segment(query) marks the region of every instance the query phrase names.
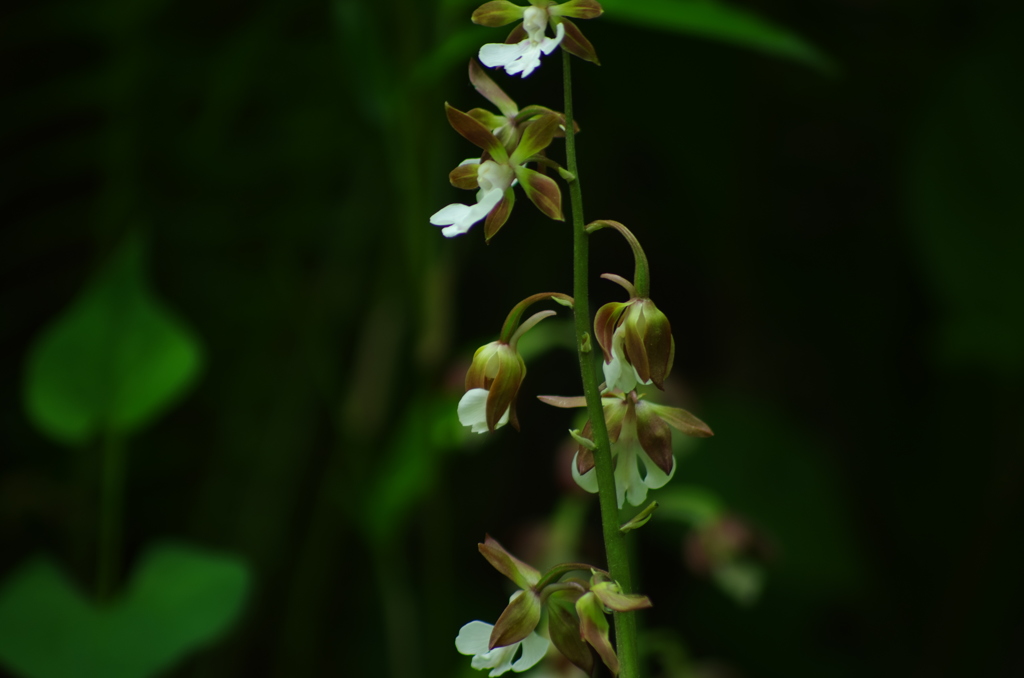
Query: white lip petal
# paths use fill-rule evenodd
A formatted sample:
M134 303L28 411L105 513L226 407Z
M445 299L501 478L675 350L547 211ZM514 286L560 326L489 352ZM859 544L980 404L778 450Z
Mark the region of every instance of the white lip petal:
M522 642L523 651L521 657L516 662L512 664L512 670L518 673L525 671L537 664L547 653L549 646L549 640L532 631Z
M488 652L488 648L490 636L493 629L493 625L480 621L473 621L464 625L460 630L455 642L456 648L461 654L468 655L473 655L484 654Z
M490 211L500 202L504 194L502 189L496 187L490 190L478 192L478 201L475 205L451 204L443 208L430 217L430 223L439 226L444 226L442 233L446 238L464 234L476 223L485 218Z
M457 410L460 423L464 426L470 427L473 433L483 433L487 431L486 416L486 403L488 390L480 388L475 388L467 391L460 400Z
M646 471L646 475L644 479L644 484L651 489L659 489L669 482L673 477L676 470L676 461L674 457L671 471L667 475L641 448L640 453L640 460L644 464Z
M602 364L608 388L617 389L628 393L636 388L637 378L635 368L626 361L624 346L624 327L620 325L612 335L612 362Z
M447 205L430 217L430 223L438 226L454 224L463 219L470 209L467 205L455 203Z
M559 23L556 29L556 37L552 38L546 37L540 42L540 48L543 53L547 55L551 53L560 43L563 40L565 32L564 24Z
M478 57L484 65L492 68L499 67L505 67L521 58L524 53L531 48L530 40L524 40L515 44L492 43L483 45L478 52Z
M457 410L460 423L464 426L469 427L473 433L484 433L488 432L486 417L486 403L489 392L485 389L475 388L467 391L460 400ZM509 407L496 424L495 428L499 428L508 423L510 412Z
M511 670L513 658L521 643L516 643L506 647L496 648L485 654L474 656L471 662L472 667L478 669L492 668L489 674L492 678L503 674Z
M634 506L639 506L646 499L648 487L640 476L636 450L640 447L635 438L628 437L624 440L620 437L615 473L618 507L622 508L624 499ZM622 436L627 436L625 430Z

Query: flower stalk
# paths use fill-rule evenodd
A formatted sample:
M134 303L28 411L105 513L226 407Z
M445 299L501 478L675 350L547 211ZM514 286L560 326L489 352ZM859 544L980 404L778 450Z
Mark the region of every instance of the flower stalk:
M569 52L562 51L566 153L568 170L575 178L569 184L574 250L574 323L583 388L592 427L593 439L596 446L594 453L598 483L602 528L610 577L628 594L633 589L625 537L619 528L620 523L609 437L605 421L590 333L589 288L589 235L586 231L576 153L572 98L571 59ZM635 613L615 611L614 616L615 634L621 678L639 678L638 666Z

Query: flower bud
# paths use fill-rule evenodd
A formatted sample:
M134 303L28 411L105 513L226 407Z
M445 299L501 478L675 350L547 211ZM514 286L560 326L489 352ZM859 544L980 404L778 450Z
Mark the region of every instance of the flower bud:
M670 372L674 358L674 342L667 317L648 298L634 298L625 303L613 302L600 307L595 319L595 333L605 357L603 368L608 388L629 392L636 388L637 383L644 384L654 383L658 388L664 390L664 381Z
M526 366L517 349L518 339L543 319L555 315L554 311L541 311L521 321L522 315L529 306L540 300L550 299L560 304L572 307L572 297L561 293L546 292L530 296L517 304L508 315L498 340L481 347L476 351L466 377L466 391L458 406L458 415L461 423L477 433L492 431L510 422L518 431L519 425L515 409L516 396L526 374Z
M496 341L481 347L475 352L471 366L466 377L466 392L458 404L459 421L476 433L493 431L511 421L514 427L518 429L518 422L514 412L515 399L526 373L525 363L517 351L507 343Z

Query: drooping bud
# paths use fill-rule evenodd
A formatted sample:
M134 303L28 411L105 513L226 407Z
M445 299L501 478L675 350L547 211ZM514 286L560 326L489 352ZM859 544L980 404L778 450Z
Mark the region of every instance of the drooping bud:
M466 376L466 391L458 406L458 414L461 423L477 433L492 431L509 422L518 430L519 425L515 409L516 397L526 374L526 366L517 349L518 340L527 331L543 319L555 315L554 311L542 311L521 322L522 315L529 306L539 300L552 299L559 303L572 306L572 297L561 293L540 293L527 298L515 306L506 319L499 340L478 348Z
M548 631L552 642L562 655L589 676L593 674L595 663L594 651L583 638L580 631L580 620L576 610L576 603L583 594L582 590L564 589L553 592L547 597L546 606L548 613Z
M460 422L474 432L481 433L494 430L511 420L514 426L518 427L512 411L515 399L526 373L525 363L516 351L506 343L496 341L481 347L476 351L466 378L466 393L460 401L458 408Z
M608 220L600 220L591 223L586 229L589 234L608 226L620 232L633 249L635 260L635 275L632 283L616 275L604 273L603 277L623 286L631 297L628 302L612 302L601 307L595 317L595 333L603 351L605 360L603 366L607 387L628 392L633 390L637 384L653 384L663 391L665 378L670 374L674 358L674 342L669 321L649 297L650 279L647 258L635 236L621 223Z

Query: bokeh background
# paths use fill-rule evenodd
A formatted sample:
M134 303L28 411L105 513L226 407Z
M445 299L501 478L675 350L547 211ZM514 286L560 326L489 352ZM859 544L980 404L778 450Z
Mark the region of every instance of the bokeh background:
M104 447L115 438L126 459L120 581L128 581L152 545L170 540L233 563L245 573L233 613L165 658L153 676L386 676L400 678L477 675L452 644L460 625L472 619L495 620L511 590L475 551L486 532L538 566L569 558L601 562L595 498L573 489L564 437L573 414L545 407L534 395L579 393L567 316L545 322L524 346L530 369L519 403L523 430L471 437L459 428L454 409L472 350L494 339L509 308L529 293L571 289L571 233L523 201L490 246L479 231L448 241L426 219L443 205L470 197L448 185L447 171L475 150L448 128L442 102L464 109L487 105L467 83L466 62L479 46L506 34L467 22L474 3L458 0L191 2L100 0L24 3L4 9L0 277L0 675L39 677L142 675L90 669L87 648L57 668L22 670L12 629L36 633L39 652L60 655L77 631L47 635L62 606L15 595L24 564L46 556L86 607L95 593ZM588 219L615 218L633 229L647 248L653 271L652 296L671 320L679 350L665 402L690 409L717 431L709 441L676 441L680 469L670 486L651 494L667 507L634 540L639 585L656 606L642 617L649 675L667 677L1022 676L1024 627L1024 92L1024 11L996 0L744 0L725 7L709 0L609 1L602 19L581 23L603 64L574 63L582 184ZM151 296L188 347L163 401L131 427L61 437L30 404L46 339L125 251L135 252ZM557 54L525 81L493 74L518 103L562 108ZM631 273L629 252L611 232L594 237L595 302L621 298L597 273ZM108 345L101 327L67 339L55 384ZM724 540L742 568L708 573L709 546ZM146 640L114 637L120 653L145 652Z

